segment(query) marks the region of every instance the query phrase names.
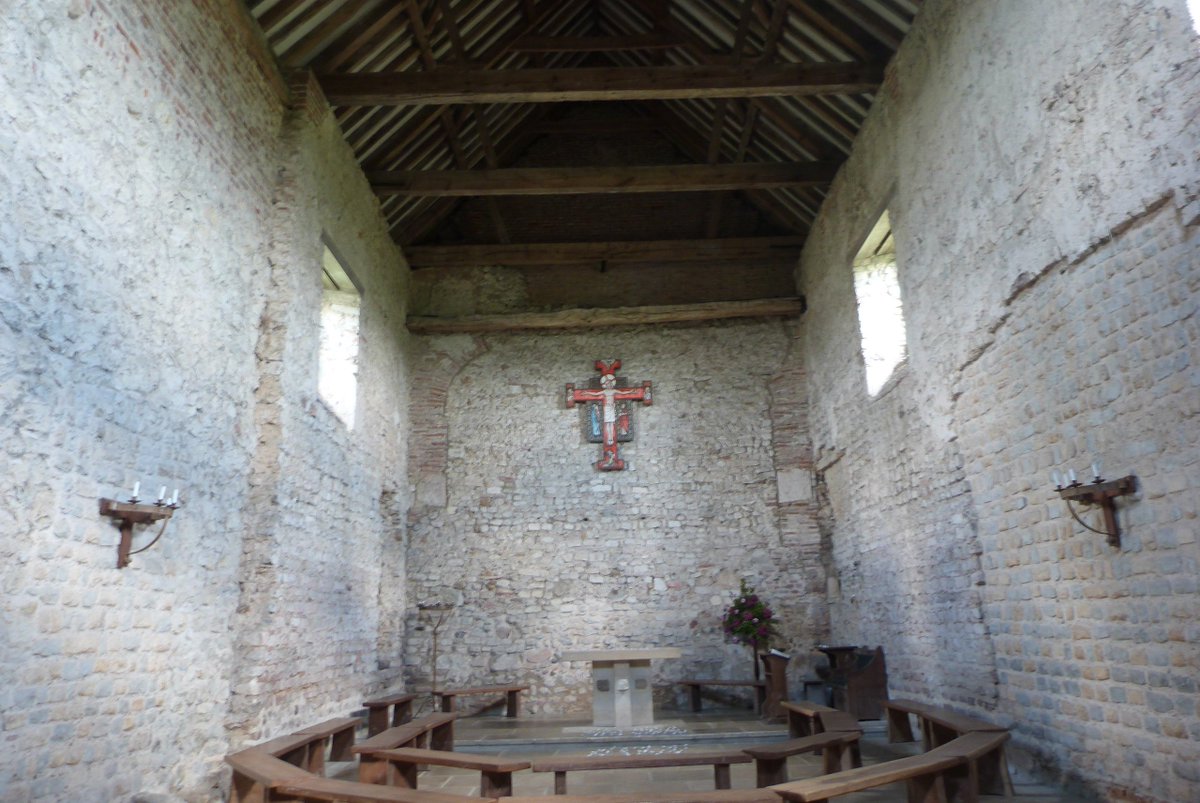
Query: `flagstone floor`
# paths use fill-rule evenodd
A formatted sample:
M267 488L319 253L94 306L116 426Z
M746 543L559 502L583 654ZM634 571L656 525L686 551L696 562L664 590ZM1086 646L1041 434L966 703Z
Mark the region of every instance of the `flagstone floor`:
M718 708L699 713L663 711L655 725L623 731L592 726L589 721L525 717L513 720L500 716L467 716L456 721L456 750L514 757L542 757L550 755L593 755L677 753L747 746L786 739L786 726L761 723L749 710ZM713 789L713 769L709 766L581 772L568 775L569 792L573 795L665 791L700 791ZM418 788L468 796L479 794L479 772L431 766L419 775ZM877 763L919 752L918 744L887 744L882 722L865 722L862 749L864 764ZM1012 770L1016 803L1088 803L1092 799L1069 795ZM553 795L553 773L520 772L514 775L514 795ZM903 784L895 784L837 799L849 803L880 803L906 800ZM820 774L820 756L805 755L788 759L789 778L797 779ZM733 788L753 788L755 779L753 763L731 766ZM348 779L355 777L353 764L331 765L329 774Z

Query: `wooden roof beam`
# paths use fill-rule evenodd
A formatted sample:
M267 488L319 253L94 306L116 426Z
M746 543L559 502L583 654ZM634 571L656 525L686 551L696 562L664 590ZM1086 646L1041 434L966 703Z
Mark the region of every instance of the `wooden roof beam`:
M602 36L559 37L555 36L531 35L526 36L516 42L511 49L517 52L540 53L582 52L587 53L641 50L671 49L683 45L679 39L655 32L650 33Z
M652 100L731 97L795 96L874 92L882 79L882 65L851 63L813 63L809 64L679 66L501 70L444 70L436 72L401 72L324 75L319 81L330 103L337 106L438 105L461 103L534 103L575 101Z
M391 171L369 172L367 177L378 195L394 195L456 197L508 195L545 195L771 189L826 184L832 181L839 165L832 162L758 163L629 167L535 168L457 171Z
M569 309L544 313L520 313L505 315L477 315L452 318L408 316L407 327L413 334L440 334L577 329L633 325L697 322L744 318L778 317L793 318L802 315L806 308L804 297L781 297L741 301L710 302L697 304L610 308Z
M473 267L499 265L518 267L552 266L600 263L689 263L708 262L731 263L792 261L798 257L804 238L796 236L778 236L697 240L678 240L444 245L406 246L403 251L412 269Z

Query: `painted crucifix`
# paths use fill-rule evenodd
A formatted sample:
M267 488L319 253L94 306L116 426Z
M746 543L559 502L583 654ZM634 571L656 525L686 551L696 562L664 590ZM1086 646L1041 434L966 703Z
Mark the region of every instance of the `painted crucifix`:
M596 360L595 367L600 373L599 386L579 389L569 382L566 386L566 406L571 409L577 404L587 404L589 408L586 424L593 435L599 435L588 439L602 443L601 459L594 464L595 468L602 471L619 471L625 469L625 462L618 457L618 442L631 440L632 434L632 401L638 401L648 406L652 404L651 381L644 381L639 388L619 387L615 372L622 366L620 360Z

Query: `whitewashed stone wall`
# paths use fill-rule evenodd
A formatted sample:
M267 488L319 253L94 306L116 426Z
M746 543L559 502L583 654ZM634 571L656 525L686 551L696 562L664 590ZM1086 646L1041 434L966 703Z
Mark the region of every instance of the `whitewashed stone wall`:
M812 430L825 528L832 554L831 628L834 640L884 644L894 694L920 696L1013 723L1016 755L1106 798L1169 801L1197 798L1199 722L1194 681L1200 658L1192 626L1197 613L1193 498L1200 479L1195 455L1196 359L1197 44L1183 2L1005 3L930 0L890 70L871 116L815 227L797 275L810 303L806 326ZM908 331L908 359L894 383L873 401L866 395L856 327L850 260L885 205L892 215ZM1127 539L1118 551L1071 523L1048 478L1052 467L1085 469L1093 455L1106 461L1105 474L1138 473L1146 490L1121 513Z
M682 701L668 680L688 676L751 677L749 649L724 643L719 620L744 576L776 607L783 623L781 645L806 651L825 634L824 579L809 498L779 501L777 472L788 469L797 488L808 467L803 409L787 409L789 400L803 397L802 373L792 365L792 335L782 322L749 322L695 327L648 327L574 333L426 339L430 399L421 380L413 388L413 413L418 429L444 421L444 466L433 456L412 463L416 496L410 532L409 577L412 600L455 604L439 636L438 682L456 685L510 680L531 683L530 711L557 714L591 710L587 665L560 663L564 649L679 646L684 658L657 664L660 703ZM599 473L593 466L601 448L582 439L579 411L565 408L564 383L583 384L595 373L591 364L602 357L622 359L620 374L630 382L653 381L654 406L636 406L636 441L620 445L628 470ZM405 656L412 681L430 679L431 631L412 628ZM772 405L779 406L788 449L776 452Z
M5 4L0 35L0 350L0 608L4 631L0 662L0 715L6 748L0 756L0 799L119 802L143 793L194 801L223 800L224 754L244 739L271 736L327 711L343 713L383 678L378 596L381 575L404 598L394 535L406 503L401 474L405 417L400 336L404 267L377 219L373 199L318 99L296 114L285 111L285 88L240 10L229 4L23 0ZM365 282L361 425L346 435L316 399L315 371L321 230L344 250ZM179 485L183 503L159 545L115 569L117 530L97 513L99 497L126 496L136 479L149 491ZM279 186L281 169L300 192ZM354 571L341 564L349 557L365 567Z

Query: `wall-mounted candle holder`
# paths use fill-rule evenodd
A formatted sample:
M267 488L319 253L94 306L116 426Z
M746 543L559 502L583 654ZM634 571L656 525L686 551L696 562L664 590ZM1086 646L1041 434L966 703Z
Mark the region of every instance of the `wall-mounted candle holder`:
M1108 545L1119 548L1121 544L1119 527L1116 515L1115 497L1133 494L1136 490L1136 478L1133 474L1114 480L1105 480L1100 475L1099 463L1092 463L1093 482L1083 484L1077 480L1073 470L1069 470L1065 478L1055 470L1052 475L1058 494L1066 501L1069 513L1083 528L1105 535ZM1089 525L1081 519L1072 506L1072 500L1087 505L1099 505L1103 512L1105 529L1101 530Z
M129 564L130 556L145 551L153 546L162 537L168 521L179 506L178 488L172 498L167 499L165 486L160 489L158 498L154 503L146 504L140 502L137 495L140 488L140 483L135 483L130 499L126 502L105 498L100 499L99 513L118 520L121 535L118 546L117 569L123 568ZM159 531L149 543L136 550L132 550L133 528L135 524L148 524L157 521L162 521Z

